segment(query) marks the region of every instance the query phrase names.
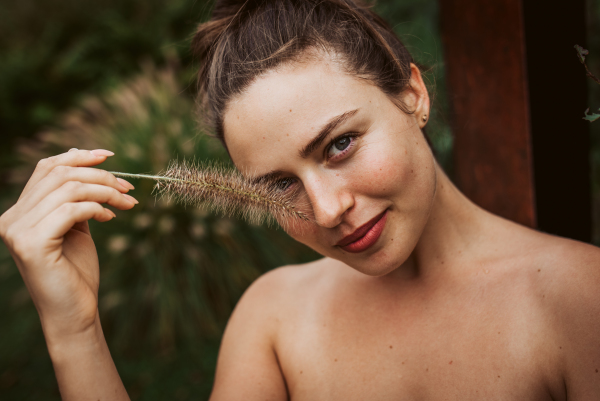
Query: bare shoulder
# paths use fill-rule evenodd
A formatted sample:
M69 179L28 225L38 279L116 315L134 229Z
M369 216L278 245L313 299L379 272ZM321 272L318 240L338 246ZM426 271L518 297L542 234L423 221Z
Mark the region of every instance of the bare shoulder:
M306 290L310 285L319 280L319 272L323 262L318 261L304 265L289 266L276 269L265 274L255 281L247 290L238 303L229 321L222 340L211 400L228 400L232 399L259 400L267 399L278 400L288 400L287 391L275 347L276 338L281 325L302 304L302 297L307 298Z
M600 248L592 245L569 239L543 233L520 226L511 232L512 238L507 243L506 250L509 255L508 260L519 261L511 265L529 277L530 290L544 295L544 303L549 312L555 314L572 306L585 306L588 310L592 307L600 307Z
M495 255L497 260L501 260L511 274L518 273L525 273L532 279L527 282L544 291L549 297L553 294L564 296L566 292L578 292L592 290L588 295L595 297L600 283L600 248L586 243L540 232L503 219L496 227L495 232L499 234L493 238L494 246L498 251Z
M322 283L332 280L330 270L331 259L324 258L307 264L283 266L270 271L255 280L242 296L230 318L227 329L229 332L243 328L246 332L248 327L253 327L260 332L256 333L272 344L276 341L276 337L283 325L288 324L295 319L305 310L307 305L321 292Z
M536 288L539 298L540 311L551 329L548 335L553 337L553 343L557 345L554 351L560 366L566 387L569 391L569 399L598 399L600 395L600 333L600 249L591 245L572 240L547 235L543 235L536 253L535 264L538 278Z
M240 301L238 307L243 309L259 307L264 311L265 306L270 312L285 312L285 308L292 308L297 304L302 304L304 299L310 296L311 290L315 288L316 284L325 279L326 275L326 267L328 263L328 258L324 258L316 261L304 264L279 267L266 273L257 279L247 290Z
M527 337L527 347L535 347L537 357L541 362L540 369L547 370L548 384L559 394L568 394L569 400L585 400L600 399L600 301L600 249L592 245L535 231L509 222L501 222L494 238L498 251L494 254L502 273L493 284L512 300L511 309L515 314L523 314L527 316L524 326L513 334L517 336L532 328L534 335Z
M537 242L535 263L542 274L545 269L548 274L540 276L546 278L541 280L541 284L546 288L550 295L554 295L562 299L561 304L568 302L578 303L576 302L600 301L600 248L595 246L577 241L545 234L541 234Z
M543 296L543 309L557 324L557 332L564 334L580 325L590 328L592 324L600 331L600 248L573 240L543 234L535 253L534 262L534 271L537 292Z

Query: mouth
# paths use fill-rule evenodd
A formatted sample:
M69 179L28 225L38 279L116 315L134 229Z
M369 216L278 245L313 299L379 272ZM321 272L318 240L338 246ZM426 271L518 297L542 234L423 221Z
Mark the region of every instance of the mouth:
M345 237L336 244L336 245L346 252L357 253L364 251L369 248L377 242L384 228L387 217L387 209L385 211L372 219L360 227L351 234Z

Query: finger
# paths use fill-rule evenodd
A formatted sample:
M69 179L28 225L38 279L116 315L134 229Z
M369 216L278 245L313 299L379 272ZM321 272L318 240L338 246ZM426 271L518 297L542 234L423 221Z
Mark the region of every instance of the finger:
M114 153L107 150L99 149L90 151L86 150L72 150L71 151L44 159L40 160L37 165L35 170L24 189L21 197L28 193L34 186L57 166L61 165L75 167L88 167L97 165L105 161L107 157L112 156Z
M77 223L71 228L78 231L91 236L91 232L90 232L88 220L84 222Z
M95 202L101 204L106 203L118 209L125 210L131 209L134 205L138 203L133 197L122 193L113 188L101 185L83 183L75 181L69 181L53 192L40 202L28 213L22 218L20 224L26 227L32 227L63 204L77 202Z
M40 252L44 253L41 247L48 251L61 245L63 240L63 236L75 225L84 223L93 218L98 221L103 222L110 220L116 216L112 211L95 202L75 202L63 204L42 219L38 224L31 227L24 227L21 221L18 222L10 229L15 232L7 237L10 241L9 249L16 259L24 260L40 256Z
M72 203L65 203L53 211L34 226L35 232L44 232L46 238L60 240L75 224L94 219L100 222L105 222L110 220L115 217L114 213L95 202L76 202Z
M26 213L34 207L43 199L69 181L74 181L108 186L124 193L128 192L133 186L124 180L119 181L113 174L97 168L75 167L60 165L55 167L25 195L19 200L15 214L17 215Z

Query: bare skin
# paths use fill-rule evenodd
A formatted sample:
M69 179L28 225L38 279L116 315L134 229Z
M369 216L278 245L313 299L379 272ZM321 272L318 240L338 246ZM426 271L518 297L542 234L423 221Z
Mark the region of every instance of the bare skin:
M539 233L505 220L478 208L460 193L436 164L420 132L429 107L426 89L415 67L410 90L402 98L416 113L406 116L378 89L341 71L334 62L326 61L287 66L260 78L226 110L225 139L237 167L262 174L276 169L309 199L318 225L289 234L328 257L309 265L286 267L265 275L248 290L233 314L223 340L212 399L333 400L482 400L591 400L600 398L600 296L600 251L595 247ZM348 132L358 134L347 153L328 147L329 138L306 159L298 153L330 118L355 109L360 110L328 136L333 139ZM361 253L348 253L336 245L340 239L384 210L388 211L385 228L375 244ZM264 140L250 140L260 135Z
M497 231L482 241L490 246L489 255L467 256L468 248L458 249L454 258L441 258L430 268L438 270L434 275L416 275L410 279L394 277L369 277L353 271L340 262L327 258L309 265L282 268L263 277L247 292L231 319L223 341L213 399L236 399L242 388L247 399L265 399L324 400L392 400L480 400L594 400L600 393L600 352L597 339L600 328L596 285L600 279L597 269L599 251L586 245L540 234L487 214Z
M240 169L260 175L278 171L284 187L295 186L316 222L292 227L288 233L326 257L311 264L279 268L256 281L242 298L230 320L222 342L212 400L322 400L597 400L600 396L600 296L600 250L592 246L539 233L494 216L472 204L450 182L435 161L422 134L430 103L419 71L413 66L411 88L400 98L414 113L402 113L390 98L368 82L345 73L334 60L311 58L310 62L287 65L263 75L229 104L224 117L225 138L233 160ZM0 217L0 235L12 253L39 312L63 400L128 400L105 342L97 312L98 261L86 220L108 221L115 216L100 205L105 203L126 211L137 202L124 194L133 187L101 170L87 168L105 161L107 153L76 150L41 162L16 205ZM381 231L365 250L345 246L343 239L379 215L385 216ZM339 122L314 148L305 147L333 119Z
M101 150L90 151L73 149L68 153L41 160L16 204L0 217L0 235L13 256L38 312L63 400L122 400L129 399L114 365L103 334L98 315L99 268L97 255L90 233L87 220L94 219L103 223L115 217L114 213L100 205L105 203L121 210L131 209L138 201L126 194L132 185L102 170L88 168L104 162L112 152Z

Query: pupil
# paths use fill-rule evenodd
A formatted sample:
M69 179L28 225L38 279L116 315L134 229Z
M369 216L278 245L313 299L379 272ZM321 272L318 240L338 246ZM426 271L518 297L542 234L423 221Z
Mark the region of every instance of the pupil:
M342 138L337 140L334 145L336 148L337 149L341 151L347 148L350 142L349 138L345 137L347 138Z
M283 179L278 181L277 185L280 190L286 190L291 184L291 180L289 179Z

